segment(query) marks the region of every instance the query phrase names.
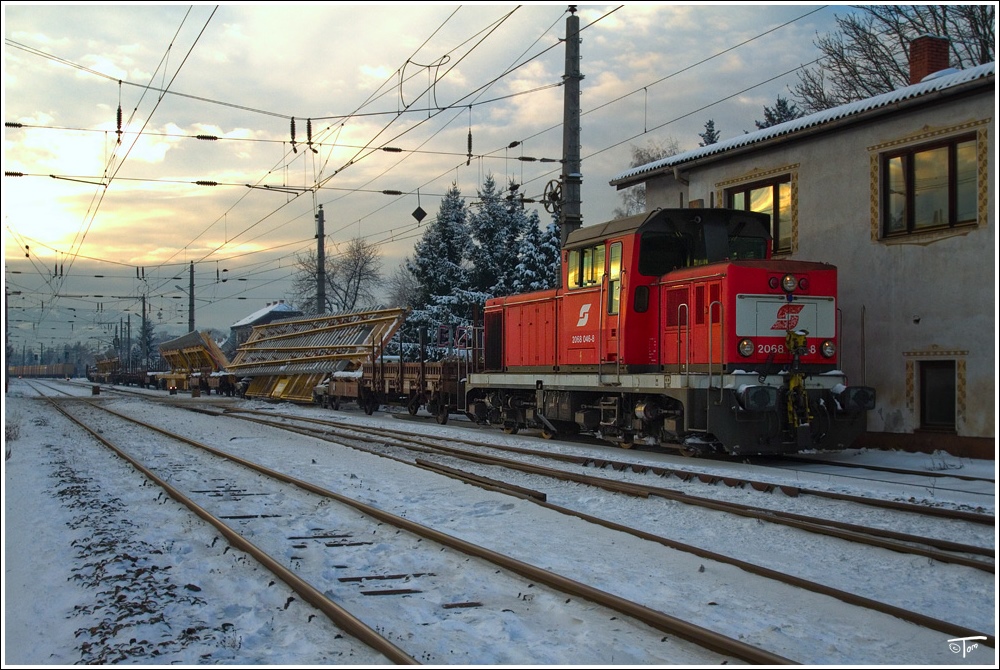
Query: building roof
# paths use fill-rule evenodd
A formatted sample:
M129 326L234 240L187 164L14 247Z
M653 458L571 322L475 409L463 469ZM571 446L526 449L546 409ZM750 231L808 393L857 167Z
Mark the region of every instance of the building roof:
M894 91L815 113L783 123L661 159L620 173L611 180L610 184L622 188L644 180L645 176L696 160L750 146L805 130L819 127L877 110L887 109L905 102L940 92L959 88L966 84L993 77L995 73L995 62L963 70L945 70L926 77L923 81Z
M285 318L302 315L301 311L294 308L293 306L282 301L278 301L274 303L271 303L241 320L233 324L230 328L238 328L255 324L270 314L274 313L274 318Z

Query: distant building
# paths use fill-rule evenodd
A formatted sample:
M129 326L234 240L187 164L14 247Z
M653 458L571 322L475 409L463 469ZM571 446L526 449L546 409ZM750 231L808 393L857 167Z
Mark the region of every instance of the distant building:
M284 319L303 316L303 312L294 308L282 299L275 302L268 302L266 306L230 326L231 335L226 343L225 350L231 360L239 346L248 340L254 326L263 325Z
M913 449L946 448L954 454L993 458L996 434L996 143L995 62L960 71L948 68L947 45L941 38L921 37L911 47L911 85L892 92L817 113L666 158L623 172L610 182L620 189L645 183L647 208L732 207L767 212L772 218L773 254L779 258L831 262L839 267L840 365L854 383L876 387L877 407L868 416L867 445Z

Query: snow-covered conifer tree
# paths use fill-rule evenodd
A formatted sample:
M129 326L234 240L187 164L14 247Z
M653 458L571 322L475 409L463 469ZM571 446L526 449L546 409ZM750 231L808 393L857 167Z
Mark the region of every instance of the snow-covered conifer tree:
M528 215L526 231L521 240L520 249L520 261L515 270L513 282L514 293L521 293L542 290L557 287L560 269L560 231L557 218L548 224L544 232L540 228L537 210Z
M516 195L516 186L512 184L506 197L497 190L494 178L490 174L479 192L479 201L469 218L469 228L473 243L470 259L472 263L472 278L471 287L483 297L509 295L514 292L513 285L514 270L519 263L520 239L527 222L523 203Z
M472 245L468 229L468 211L457 184L453 184L442 200L438 213L415 246L413 256L406 261L406 268L416 281L417 289L412 312L408 318L404 336L408 342L415 342L418 328L427 328L428 336L432 341L440 326L467 325L471 320L472 304L476 301L468 294L469 279L468 258Z

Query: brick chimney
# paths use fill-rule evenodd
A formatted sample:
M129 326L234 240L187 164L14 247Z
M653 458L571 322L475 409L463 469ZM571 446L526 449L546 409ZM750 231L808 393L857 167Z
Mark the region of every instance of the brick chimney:
M949 39L928 35L924 35L912 41L910 47L910 85L918 83L928 76L949 67Z

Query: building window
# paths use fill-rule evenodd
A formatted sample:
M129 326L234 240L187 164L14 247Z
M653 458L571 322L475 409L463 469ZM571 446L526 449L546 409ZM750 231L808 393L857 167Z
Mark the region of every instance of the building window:
M885 153L881 157L884 190L881 195L882 233L884 237L902 236L963 225L976 225L978 217L978 179L977 142L975 133L924 145Z
M919 361L920 389L920 425L921 429L954 431L956 427L956 368L954 360Z
M792 180L790 175L784 175L773 179L743 185L726 190L727 206L733 209L753 211L768 214L771 218L772 252L777 253L790 253L793 249L793 213Z

